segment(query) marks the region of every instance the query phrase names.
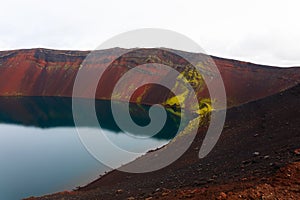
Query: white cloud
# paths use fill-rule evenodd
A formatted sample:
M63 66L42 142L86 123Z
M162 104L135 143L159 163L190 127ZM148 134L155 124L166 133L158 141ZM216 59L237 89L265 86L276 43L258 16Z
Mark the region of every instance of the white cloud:
M94 49L102 42L117 34L134 29L149 27L169 29L184 34L198 43L206 52L217 56L233 58L265 64L285 66L300 66L300 27L298 21L300 17L298 1L240 1L236 0L218 1L207 1L191 0L187 1L171 0L161 0L143 1L139 0L117 1L94 1L90 0L80 1L63 1L59 0L39 1L35 0L23 1L1 1L0 14L0 50L40 47L59 49Z

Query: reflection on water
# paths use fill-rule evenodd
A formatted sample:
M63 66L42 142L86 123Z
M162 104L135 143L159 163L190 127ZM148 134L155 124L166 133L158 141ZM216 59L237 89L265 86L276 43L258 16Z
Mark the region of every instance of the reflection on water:
M43 128L64 127L74 127L74 123L72 113L72 98L54 97L0 97L0 123L13 124ZM122 132L116 124L113 118L111 110L111 101L103 101L97 100L95 104L97 115L101 128L117 133ZM160 139L172 139L178 130L179 125L181 118L177 115L172 114L171 112L167 112L167 120L165 125L161 131L153 137ZM150 121L148 113L150 107L148 106L134 104L130 104L131 118L132 116L133 121L142 126L147 125ZM125 105L120 102L114 102L114 104L118 104L119 112L126 112L121 108ZM87 120L84 126L89 127L94 126ZM183 121L186 122L193 116L185 116ZM86 100L82 99L83 104L90 102L92 100ZM138 135L144 133L131 133Z
M12 200L30 196L37 196L64 190L69 190L88 183L110 169L94 159L85 149L81 143L74 126L72 114L72 101L70 98L48 97L0 97L0 199ZM140 133L124 134L115 123L112 117L109 101L96 101L96 105L97 115L102 128L107 134L112 141L118 145L133 151L144 153L151 149L154 149L163 145L173 138L178 128L180 117L175 116L168 112L167 123L159 133L145 142L141 142L138 138L129 136L130 134L137 135ZM147 125L150 121L148 114L149 107L140 105L131 104L130 107L132 119L138 124L143 125ZM96 127L92 127L88 122L79 129L90 129L92 132ZM112 159L121 160L125 163L135 158L118 158L111 155ZM120 112L122 112L122 103L118 103L120 108ZM184 121L189 121L187 117Z

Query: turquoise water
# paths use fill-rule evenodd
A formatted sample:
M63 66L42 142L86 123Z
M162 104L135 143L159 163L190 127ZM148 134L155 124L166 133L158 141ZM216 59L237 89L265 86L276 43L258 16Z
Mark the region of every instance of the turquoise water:
M31 196L39 196L55 192L66 190L71 190L79 186L82 186L96 179L110 169L103 164L93 158L87 151L81 142L74 126L72 115L71 103L71 99L67 98L46 98L38 97L14 98L11 97L7 98L0 98L0 200L13 200ZM173 138L177 130L179 117L168 113L168 119L166 125L159 134L147 140L147 143L140 143L138 138L126 134L120 130L113 120L107 102L103 101L98 101L96 105L98 117L102 128L106 132L110 139L114 141L123 147L139 152L144 153L151 149L154 149L163 145ZM139 105L131 105L132 115L134 120L141 125L149 123L147 115L147 107ZM135 158L119 158L113 155L112 159L118 161L121 159L124 164ZM88 124L78 129L96 129Z

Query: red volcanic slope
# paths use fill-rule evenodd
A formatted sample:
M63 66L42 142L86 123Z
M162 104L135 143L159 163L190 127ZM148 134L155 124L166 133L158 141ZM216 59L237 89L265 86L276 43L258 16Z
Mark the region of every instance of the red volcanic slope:
M71 97L74 81L80 65L90 52L88 51L67 51L43 49L29 49L27 50L22 50L4 51L0 52L0 96L62 96ZM228 99L229 106L236 105L268 96L293 86L300 82L300 68L281 68L258 65L250 63L220 58L216 57L212 57L219 70L222 75ZM144 49L140 49L128 59L121 58L116 60L111 67L102 78L99 84L106 86L97 91L96 96L99 99L110 99L111 92L116 82L123 74L134 66L146 63L157 62L166 63L165 60L174 60L183 65L177 69L180 72L184 71L186 67L184 61L157 51L152 49L152 54L156 56L155 58L142 54L150 50ZM158 98L165 98L170 95L163 88L155 86L147 86L139 89L132 99L132 101L137 101L148 104L156 103L163 100ZM101 51L98 57L93 60L97 64L93 67L101 67L115 59L117 54L124 51L124 49L116 48ZM155 68L148 68L143 72L130 81L138 83L141 79L156 80L164 79L168 77L168 73L163 71L155 71ZM201 54L189 53L185 52L189 57L196 60L201 56ZM124 89L124 94L120 94L121 101L126 92ZM170 67L177 68L174 64ZM202 95L206 96L204 91Z

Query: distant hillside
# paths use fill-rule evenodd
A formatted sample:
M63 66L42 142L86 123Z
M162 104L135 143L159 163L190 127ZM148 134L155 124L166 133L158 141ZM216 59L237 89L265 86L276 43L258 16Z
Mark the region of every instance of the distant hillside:
M0 52L0 96L56 96L71 97L74 81L80 65L90 52L88 51L67 51L43 49L28 49L20 50L4 51ZM300 80L300 68L281 68L265 66L234 60L212 57L220 72L224 81L229 106L233 106L268 96L296 85ZM115 84L123 74L133 67L145 63L171 63L170 65L181 73L187 73L191 70L186 63L175 57L171 57L164 52L153 49L140 49L132 53L125 58L116 58L116 54L127 50L116 48L114 49L102 50L93 61L97 64L93 67L102 67L113 60L117 59L105 73L99 84L106 87L99 87L96 94L96 98L101 99L110 99L112 90ZM139 89L132 97L130 101L149 104L166 102L172 95L169 91L156 85L149 85ZM168 78L168 72L164 71L158 71L154 68L149 67L131 80L134 84L142 79L162 81L163 79ZM196 91L199 98L204 98L209 96L204 84L200 91ZM201 54L184 52L192 60L201 60ZM122 91L117 97L121 100L126 94L126 87L123 95ZM172 60L177 60L179 65L172 65Z

